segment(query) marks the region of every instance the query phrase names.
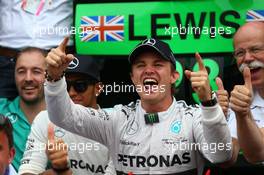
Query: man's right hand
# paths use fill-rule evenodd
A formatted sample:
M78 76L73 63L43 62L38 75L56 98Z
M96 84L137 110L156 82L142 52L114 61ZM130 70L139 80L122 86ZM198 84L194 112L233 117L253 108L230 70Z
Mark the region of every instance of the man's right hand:
M56 48L51 50L48 54L46 58L45 58L47 66L47 72L49 76L53 79L59 79L68 66L70 62L74 59L74 56L71 54L66 54L65 52L67 44L69 40L69 37L65 37L61 44Z
M46 151L47 156L51 163L53 168L58 169L67 169L68 165L68 151L67 146L62 139L55 139L54 126L53 124L49 123L48 126L48 142L47 146Z
M245 84L243 85L236 85L231 93L230 102L230 106L232 110L236 113L236 116L241 116L243 117L250 116L250 106L252 102L253 91L252 88L251 78L250 69L247 67L244 68L243 75Z

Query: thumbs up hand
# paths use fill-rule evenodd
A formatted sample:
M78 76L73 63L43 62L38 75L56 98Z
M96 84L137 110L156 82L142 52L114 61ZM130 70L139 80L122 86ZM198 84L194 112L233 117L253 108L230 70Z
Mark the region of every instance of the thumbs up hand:
M229 104L228 95L228 93L224 88L222 80L218 77L216 78L216 82L218 89L218 91L216 92L219 105L220 105L225 115L226 116L227 116Z
M69 40L69 37L65 37L64 39L58 47L54 49L50 49L52 50L50 51L45 59L47 66L47 71L49 76L53 79L59 79L68 66L70 62L74 59L74 56L71 54L67 54L65 53L67 44Z
M185 70L185 74L187 78L191 81L191 85L193 89L197 94L199 97L200 101L207 101L211 100L211 89L209 84L208 73L203 63L201 56L197 53L195 55L196 60L198 63L199 67L199 71L197 72L192 72L188 70Z
M48 141L46 149L46 153L49 160L51 161L52 167L55 171L58 170L68 171L69 170L68 165L68 153L67 146L62 139L55 139L54 129L54 125L51 123L49 123L48 128Z
M250 111L250 106L252 102L253 91L252 89L251 78L250 69L247 67L246 66L243 72L244 82L245 82L244 85L236 85L231 93L230 102L230 106L232 110L236 113L236 117L237 116L245 117L249 115Z

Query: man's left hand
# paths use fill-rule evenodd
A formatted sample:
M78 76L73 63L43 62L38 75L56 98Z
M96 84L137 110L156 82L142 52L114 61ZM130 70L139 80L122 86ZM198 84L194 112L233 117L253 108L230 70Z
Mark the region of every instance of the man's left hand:
M203 61L199 53L197 53L195 55L196 61L197 61L199 66L199 70L198 72L194 72L187 70L185 70L185 74L187 78L191 81L191 85L193 89L197 94L201 102L202 101L207 101L211 100L211 90L208 77L208 73L203 63Z

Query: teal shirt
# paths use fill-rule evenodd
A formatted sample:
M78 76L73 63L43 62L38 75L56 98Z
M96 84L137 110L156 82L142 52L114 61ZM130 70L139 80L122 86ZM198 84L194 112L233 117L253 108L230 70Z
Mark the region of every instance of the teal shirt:
M0 112L9 118L13 126L13 127L14 147L16 152L15 155L14 159L12 163L15 169L18 171L20 164L20 160L22 159L26 144L27 138L30 132L31 126L24 114L21 110L19 105L20 97L16 97L13 101L9 101L8 99L4 98L0 98Z

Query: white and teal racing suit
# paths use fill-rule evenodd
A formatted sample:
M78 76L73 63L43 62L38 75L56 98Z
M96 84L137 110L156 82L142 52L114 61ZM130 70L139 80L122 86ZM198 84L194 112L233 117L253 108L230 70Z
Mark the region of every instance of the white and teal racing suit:
M174 99L170 107L165 111L158 113L159 123L149 124L145 123L144 115L147 112L142 108L140 100L136 103L132 103L126 106L122 105L117 105L111 109L103 109L97 110L73 104L66 90L65 77L59 81L55 82L46 82L45 90L45 94L49 116L51 121L57 125L65 129L104 144L108 147L118 174L175 174L179 175L198 174L202 174L203 163L205 158L214 163L218 163L226 161L230 159L232 153L230 132L228 128L226 120L221 108L217 103L215 106L209 107L187 106L184 101L177 101Z

